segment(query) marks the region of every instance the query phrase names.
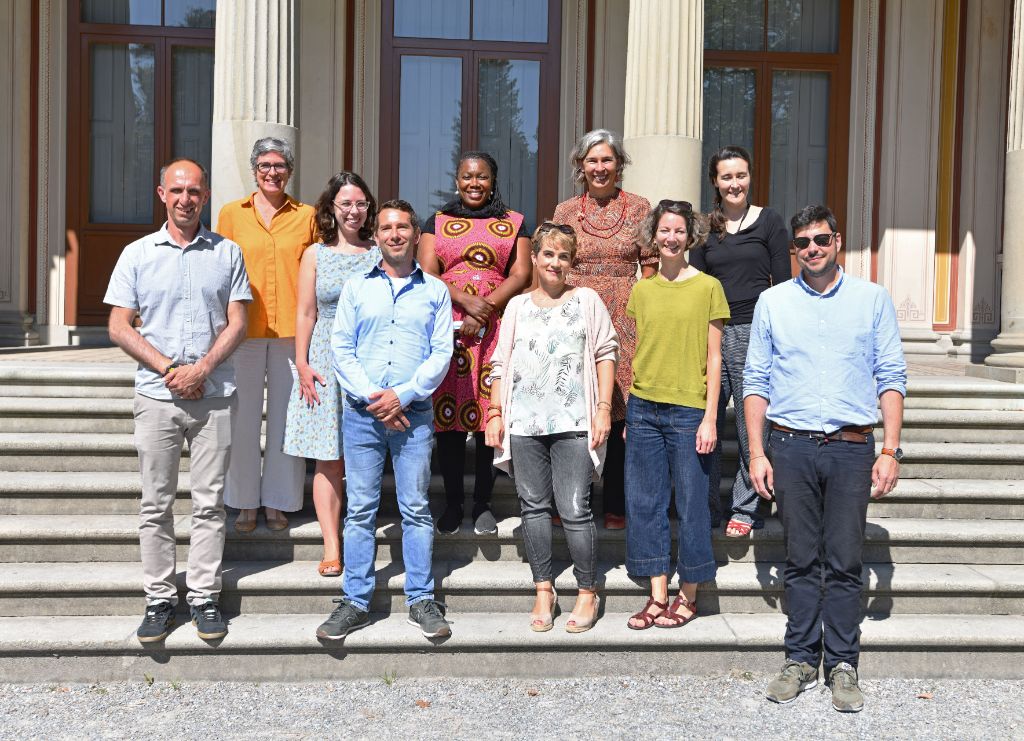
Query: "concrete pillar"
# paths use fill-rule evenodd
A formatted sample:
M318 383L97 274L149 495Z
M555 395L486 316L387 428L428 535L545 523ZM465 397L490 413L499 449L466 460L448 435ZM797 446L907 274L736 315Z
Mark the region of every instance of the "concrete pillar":
M653 202L666 198L687 200L696 205L700 202L702 169L703 0L631 0L629 7L624 123L623 130L624 145L634 163L625 172L623 184L626 190L645 196Z
M298 132L296 117L296 0L218 0L215 49L214 98L212 133L212 212L215 218L224 203L243 197L256 187L248 158L254 141L260 137L272 136L288 140L297 152Z
M995 353L986 359L986 365L995 368L1007 369L1019 381L1024 381L1024 16L1024 0L1015 0L1011 42L1012 50L1008 100L1007 148L1005 166L1002 255L1001 308L1001 322L999 335L991 343Z

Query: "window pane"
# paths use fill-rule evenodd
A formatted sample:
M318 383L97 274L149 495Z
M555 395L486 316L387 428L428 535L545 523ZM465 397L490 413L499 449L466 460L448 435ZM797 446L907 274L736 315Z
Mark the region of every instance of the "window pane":
M507 206L523 213L528 225L536 226L537 188L537 165L539 126L540 82L540 61L492 59L480 61L479 71L478 140L480 149L494 155L499 167L498 183Z
M771 51L832 53L838 52L839 22L839 0L768 0L768 46Z
M462 63L460 58L414 56L403 56L401 60L401 98L399 164L399 194L411 203L424 220L446 202L454 197L455 166L461 151L462 117Z
M134 44L95 44L90 48L91 94L89 119L90 131L90 221L96 223L149 223L153 222L154 164L154 48L148 45Z
M213 73L214 53L212 48L174 47L172 53L172 131L173 143L172 156L185 156L198 162L209 170L211 166L212 143ZM204 224L210 225L210 203L206 204L202 216Z
M728 145L738 145L747 149L756 160L754 149L754 128L756 80L754 70L706 67L704 72L703 89L704 120L703 155L704 171L715 152ZM703 181L701 211L708 212L712 207L714 192L710 183Z
M470 39L470 0L394 0L394 36L399 37Z
M177 26L193 28L215 28L216 0L165 0L165 14L164 25L169 26Z
M716 50L762 50L764 34L764 9L763 0L704 0L705 22L704 48Z
M161 25L161 0L82 0L82 15L81 20L85 22L139 25Z
M473 15L473 38L483 40L527 42L538 42L542 43L547 42L548 0L474 0Z
M806 204L825 204L827 193L829 102L829 74L821 72L776 71L773 76L772 91L771 188L769 203L787 219Z

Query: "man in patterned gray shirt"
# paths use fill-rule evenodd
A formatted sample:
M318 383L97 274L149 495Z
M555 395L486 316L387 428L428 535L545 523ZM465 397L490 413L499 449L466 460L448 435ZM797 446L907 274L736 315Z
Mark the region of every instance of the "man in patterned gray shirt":
M194 160L178 159L162 168L157 193L166 207L167 219L161 229L128 245L118 259L103 302L112 305L109 323L109 338L139 363L135 381L135 438L142 478L140 541L147 609L136 635L141 643L164 640L174 623L176 603L176 546L172 508L176 492L182 445L189 441L192 500L191 532L186 582L192 619L201 639L221 639L228 631L218 607L225 528L223 493L236 400L231 354L245 336L247 323L246 302L253 300L240 248L235 243L207 230L200 222L202 210L210 196L208 172ZM133 326L136 313L142 318L141 329Z

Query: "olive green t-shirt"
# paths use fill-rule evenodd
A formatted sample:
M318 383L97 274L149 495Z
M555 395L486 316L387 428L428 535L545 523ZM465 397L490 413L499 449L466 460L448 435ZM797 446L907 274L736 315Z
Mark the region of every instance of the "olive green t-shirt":
M636 282L625 311L636 320L637 344L632 366L634 379L629 393L646 400L702 409L706 407L707 383L708 323L716 319L729 320L730 313L721 283L704 272L680 282L670 282L658 274Z

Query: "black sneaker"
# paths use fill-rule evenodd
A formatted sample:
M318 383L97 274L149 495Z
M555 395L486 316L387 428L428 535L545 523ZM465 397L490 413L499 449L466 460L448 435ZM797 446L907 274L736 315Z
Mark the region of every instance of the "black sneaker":
M447 506L442 516L437 520L436 527L439 534L446 535L451 535L455 534L459 531L464 515L463 509L460 507Z
M498 528L496 520L489 507L485 507L478 511L474 511L474 533L477 535L492 535L497 534Z
M193 624L197 629L197 633L200 638L206 640L214 640L222 638L228 633L227 625L216 603L211 600L191 606L190 610Z
M356 607L343 599L337 598L332 601L338 604L326 621L319 626L316 631L316 636L321 639L334 640L342 639L350 633L370 624L369 613Z
M410 606L409 611L408 623L419 628L425 637L433 638L450 636L452 631L449 623L445 620L446 606L442 603L432 599L426 599L418 602Z
M142 622L137 631L137 639L143 643L163 641L175 623L175 608L169 601L161 600L148 605Z

